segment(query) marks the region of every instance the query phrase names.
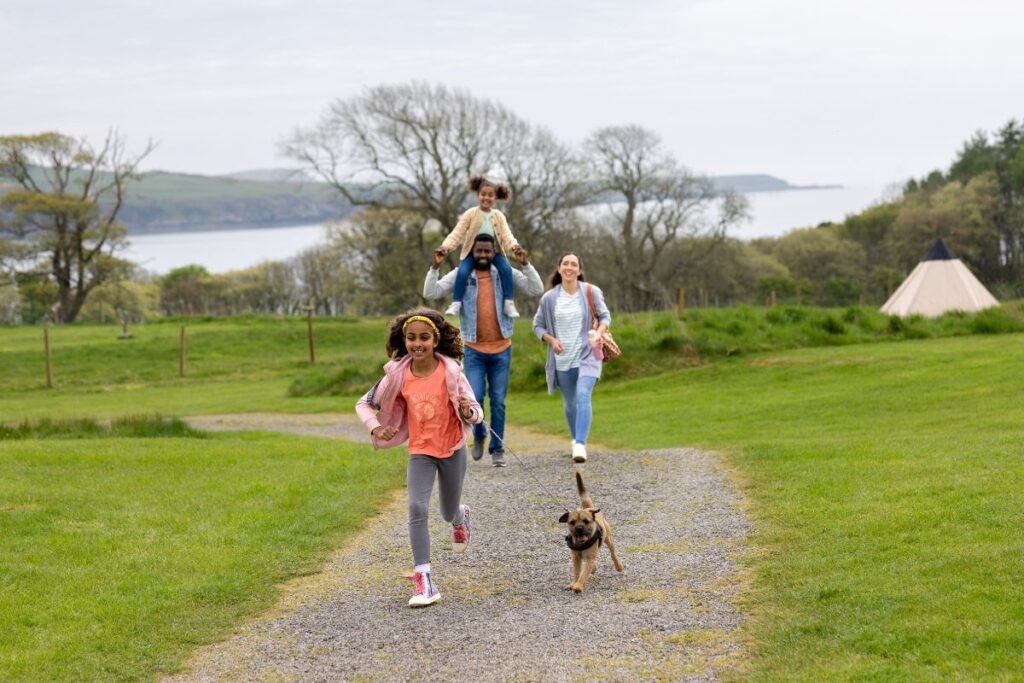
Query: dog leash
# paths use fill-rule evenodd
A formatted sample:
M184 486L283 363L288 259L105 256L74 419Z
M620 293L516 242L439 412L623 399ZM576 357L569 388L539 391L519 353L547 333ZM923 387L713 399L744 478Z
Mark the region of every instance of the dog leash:
M498 441L504 451L512 454L523 468L555 503L556 506L568 512L569 508L559 505L558 499L533 472L531 467L526 466L525 461L513 450L506 445L502 437L497 434L486 421L482 421L488 430Z

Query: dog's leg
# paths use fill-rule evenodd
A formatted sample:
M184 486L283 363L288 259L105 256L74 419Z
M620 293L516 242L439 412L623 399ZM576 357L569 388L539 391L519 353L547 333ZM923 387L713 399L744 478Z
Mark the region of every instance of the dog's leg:
M610 528L608 528L605 538L605 541L607 545L615 568L618 572L622 572L625 570L617 552L614 541L611 534Z
M594 556L587 558L583 564L582 571L575 583L573 590L578 593L582 592L586 583L593 571L596 565L596 552Z
M568 589L576 590L575 587L581 572L581 560L580 553L576 552L572 552L573 574L572 582L565 587Z

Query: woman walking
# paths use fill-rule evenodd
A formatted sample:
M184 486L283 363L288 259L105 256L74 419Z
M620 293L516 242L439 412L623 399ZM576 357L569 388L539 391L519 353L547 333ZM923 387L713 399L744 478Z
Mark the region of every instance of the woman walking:
M594 387L600 377L602 365L599 342L591 343L590 338L598 338L610 326L611 318L601 290L585 281L580 257L573 252L566 252L560 258L555 272L551 278L551 288L542 297L533 322L535 334L548 345L546 376L549 394L553 394L556 387L562 393L565 415L572 440L572 457L575 462L587 461L586 442L591 428L592 416L591 400ZM597 320L597 335L589 335Z

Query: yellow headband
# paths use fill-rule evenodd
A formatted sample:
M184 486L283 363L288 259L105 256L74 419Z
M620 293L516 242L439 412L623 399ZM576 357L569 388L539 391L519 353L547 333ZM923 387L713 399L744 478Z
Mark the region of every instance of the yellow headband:
M419 321L427 323L438 338L441 336L435 323L428 317L420 315L415 315L409 317L403 324L402 330L404 334L409 324L414 321Z

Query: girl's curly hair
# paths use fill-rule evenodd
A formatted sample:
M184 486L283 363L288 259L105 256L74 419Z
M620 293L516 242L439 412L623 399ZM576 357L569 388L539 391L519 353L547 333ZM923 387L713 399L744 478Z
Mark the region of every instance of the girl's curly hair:
M459 328L453 324L448 322L440 312L427 308L419 308L408 311L397 316L391 323L386 343L386 351L390 359L397 359L407 355L404 326L409 317L422 316L431 320L437 328L439 334L435 335L436 341L436 352L458 361L462 360L464 355L463 344Z
M486 186L494 187L496 199L504 201L510 198L511 194L511 190L506 184L496 182L489 180L483 175L472 175L468 182L468 189L475 194L479 194L480 190Z

